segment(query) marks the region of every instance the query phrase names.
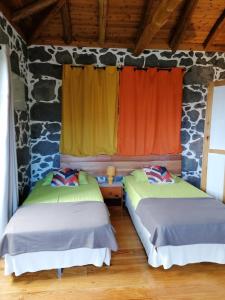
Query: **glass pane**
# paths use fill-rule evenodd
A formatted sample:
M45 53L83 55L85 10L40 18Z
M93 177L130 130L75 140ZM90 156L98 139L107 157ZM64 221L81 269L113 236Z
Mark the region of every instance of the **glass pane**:
M223 200L224 183L225 169L225 155L219 154L214 154L210 153L208 156L208 160L207 181L207 186L206 190L208 194L214 197L219 200Z
M213 149L221 149L225 150L225 86L216 86L214 89L213 99L212 112L211 122L210 143L210 148Z

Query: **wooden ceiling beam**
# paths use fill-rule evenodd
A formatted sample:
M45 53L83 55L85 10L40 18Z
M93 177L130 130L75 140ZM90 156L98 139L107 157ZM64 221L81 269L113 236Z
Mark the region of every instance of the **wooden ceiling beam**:
M186 0L184 4L184 6L182 10L179 18L175 26L170 39L169 44L170 48L173 50L177 50L181 42L186 29L190 19L193 13L198 2L198 0Z
M106 27L107 15L108 1L106 0L98 0L99 10L99 34L98 39L100 46L102 43L103 45L105 41L106 31Z
M5 4L1 2L0 3L0 10L3 14L4 16L15 29L24 40L25 42L26 40L26 38L24 34L20 28L13 22L12 17L12 13L9 7Z
M177 7L183 0L162 0L149 17L147 21L143 31L140 36L136 45L134 52L135 55L139 55L144 49L148 48L152 40L157 33L160 29L168 20L170 16L174 11Z
M73 38L72 31L72 25L70 11L69 2L70 1L66 0L64 5L63 5L61 10L61 14L63 29L63 34L64 40L66 44L70 44L71 43Z
M22 2L25 0L10 0L11 2L11 6L13 7L14 13L18 11L19 10L24 7L24 3ZM23 28L32 28L32 16L28 16L27 18L23 20Z
M143 11L140 24L137 32L137 37L136 42L138 42L138 40L143 31L152 12L152 7L154 0L145 0L145 4L143 8Z
M13 22L17 22L28 17L37 13L44 9L57 2L57 0L38 0L33 3L26 6L18 10L13 14L12 18Z
M225 8L224 10L220 16L216 21L206 38L204 42L203 43L203 48L207 50L214 42L217 36L223 31L224 31L225 27Z
M11 20L12 14L10 9L7 5L2 2L0 2L0 12L2 12L7 19L10 20Z
M65 4L66 0L58 0L57 4L53 7L47 15L40 23L38 26L31 35L31 37L29 41L29 45L31 43L39 37L42 31L44 31L44 28L46 28L48 24Z

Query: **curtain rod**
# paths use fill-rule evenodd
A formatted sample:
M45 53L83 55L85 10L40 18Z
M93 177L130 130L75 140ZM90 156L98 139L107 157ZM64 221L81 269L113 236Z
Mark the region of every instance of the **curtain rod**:
M144 68L134 67L134 71L138 70L142 70L147 71L149 69L153 68L157 68L157 71L159 71L163 70L168 71L170 72L172 69L172 67L168 68L160 67L150 67ZM71 65L71 68L80 68L84 69L84 66L81 66ZM104 69L107 67L105 66L101 67L95 66L94 65L94 69ZM120 71L125 67L117 67L117 70ZM182 69L183 72L187 69L183 67L179 69Z

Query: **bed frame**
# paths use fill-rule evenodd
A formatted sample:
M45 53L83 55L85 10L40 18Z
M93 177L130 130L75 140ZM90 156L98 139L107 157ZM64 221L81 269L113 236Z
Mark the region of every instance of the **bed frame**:
M167 167L167 169L178 176L182 175L181 174L181 154L171 155L160 155L138 156L122 156L114 155L110 156L108 155L104 155L85 157L76 157L62 154L60 159L60 163L61 167L69 167L73 169L77 168L85 171L92 175L97 176L105 176L107 166L111 165L115 166L117 175L123 176L127 175L135 169L142 168L146 167L150 165L159 165Z
M94 176L105 176L107 166L111 165L115 166L116 170L116 175L123 176L130 174L134 169L138 169L146 167L150 165L159 165L167 167L167 169L178 176L182 175L181 174L181 154L171 155L159 155L139 156L135 156L103 155L84 157L77 157L69 155L65 155L61 154L60 159L60 167L69 167L73 169L81 169L85 171ZM61 278L62 274L62 270L58 269L57 272L58 278Z

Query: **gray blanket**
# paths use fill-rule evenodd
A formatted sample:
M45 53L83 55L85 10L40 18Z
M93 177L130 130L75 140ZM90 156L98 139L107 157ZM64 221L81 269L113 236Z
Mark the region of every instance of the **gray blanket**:
M117 250L117 246L112 227L110 223L108 211L104 203L100 202L86 201L85 202L61 203L47 203L27 205L20 207L11 219L6 228L4 235L0 244L0 256L6 254L15 255L28 252L49 251L56 251L73 249L85 247L90 248L108 248L115 251Z
M177 246L179 245L202 244L214 243L221 244L225 244L225 205L219 201L212 198L180 198L176 199L166 198L147 198L140 201L136 209L136 213L140 218L142 223L151 234L150 240L155 247L171 245Z

